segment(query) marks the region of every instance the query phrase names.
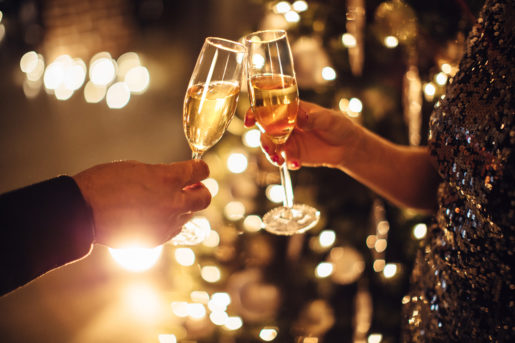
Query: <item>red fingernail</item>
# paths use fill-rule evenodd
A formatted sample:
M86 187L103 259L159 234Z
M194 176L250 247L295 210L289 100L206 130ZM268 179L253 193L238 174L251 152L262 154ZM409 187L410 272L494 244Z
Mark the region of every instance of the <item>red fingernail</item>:
M274 154L271 158L272 161L276 163L280 162L279 161L279 156L276 154Z
M250 122L252 121L248 118L250 117L245 116L244 121L244 125L248 127L254 125Z
M293 168L299 168L300 165L299 162L295 161L292 161L290 162Z
M265 151L265 152L269 153L270 152L270 148L267 146L263 146L263 148Z

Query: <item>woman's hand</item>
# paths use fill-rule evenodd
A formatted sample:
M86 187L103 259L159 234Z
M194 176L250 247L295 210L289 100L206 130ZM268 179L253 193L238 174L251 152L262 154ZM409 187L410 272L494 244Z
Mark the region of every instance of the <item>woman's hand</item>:
M283 150L286 154L289 169L297 169L303 166L318 166L337 167L341 162L345 154L345 150L351 143L351 139L355 126L350 119L340 112L328 109L306 101L300 101L299 111L296 126L286 143L282 145L276 145L265 135L261 135L261 146L272 163L280 165L284 162L282 155ZM255 124L255 120L252 110L250 109L246 112L245 123L246 127L250 127Z
M149 246L154 246L164 243L180 232L182 225L190 219L192 212L201 210L207 207L211 200L211 196L207 188L199 182L209 176L209 169L206 163L202 161L189 161L167 164L157 164L153 165L132 161L123 161L104 164L92 167L78 174L73 177L93 212L95 231L95 242L113 247L119 247L136 241Z

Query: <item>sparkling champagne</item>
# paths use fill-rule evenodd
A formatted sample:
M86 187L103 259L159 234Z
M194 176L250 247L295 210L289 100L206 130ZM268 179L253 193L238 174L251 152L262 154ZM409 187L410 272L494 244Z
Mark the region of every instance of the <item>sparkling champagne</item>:
M251 104L256 120L258 127L276 144L284 144L294 128L297 116L299 100L297 87L295 78L289 76L273 74L275 75L261 75L255 76L249 80L249 85Z
M186 137L193 152L200 155L219 141L227 128L234 114L236 108L239 92L239 85L235 82L229 82L219 81L208 84L197 84L192 86L187 90L184 105L184 109L183 124Z

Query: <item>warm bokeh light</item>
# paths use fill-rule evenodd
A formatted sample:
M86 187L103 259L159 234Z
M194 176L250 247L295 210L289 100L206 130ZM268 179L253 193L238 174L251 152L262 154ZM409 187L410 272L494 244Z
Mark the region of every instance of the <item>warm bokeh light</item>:
M67 62L68 59L72 59L69 56L65 55L57 58L55 61L48 65L44 73L44 84L47 89L54 90L59 87L62 83L64 79L64 66Z
M388 233L390 226L389 222L385 220L382 220L377 223L377 227L376 227L378 235L385 235Z
M154 248L131 247L120 249L108 248L111 255L119 265L121 265L124 269L135 272L139 272L147 270L154 266L160 257L162 252L163 246L158 246Z
M356 113L360 113L362 111L363 107L362 103L360 99L354 97L349 100L349 110Z
M413 228L413 236L417 239L421 239L425 237L427 232L427 225L423 223L418 223L420 224L416 224Z
M221 308L222 307L226 308L231 302L231 299L229 294L225 292L219 292L212 294L211 299L213 302L213 303L217 305L217 308Z
M308 9L308 5L306 1L302 0L296 0L292 5L293 9L298 12L303 12L307 10Z
M386 264L384 259L376 259L373 264L373 268L375 272L380 272L384 270L385 264Z
M209 191L212 197L214 197L218 194L219 188L218 182L214 179L212 178L208 178L202 181L201 181L206 187Z
M273 184L268 186L267 187L265 193L267 198L272 202L275 203L279 203L283 202L284 196L284 191L282 185Z
M173 334L160 334L159 333L158 338L159 343L176 343L177 341L177 339L175 335Z
M247 168L248 164L248 160L245 154L241 153L231 153L227 159L227 167L231 172L236 174L244 172Z
M284 16L287 22L291 23L295 23L300 21L300 15L295 11L291 10L284 14Z
M129 70L125 75L124 80L128 87L131 92L136 94L140 94L144 92L148 88L150 81L150 76L149 72L147 68L143 66L136 66Z
M435 80L438 85L442 86L446 84L448 78L447 74L443 72L440 72L435 75Z
M116 68L115 63L110 56L105 53L101 53L93 57L92 61L89 68L89 75L90 79L94 84L98 85L102 85L106 86L113 81L116 75Z
M188 303L187 306L188 316L194 319L201 319L205 317L207 313L206 309L204 305L199 303Z
M188 304L189 303L181 301L183 302L172 302L171 305L172 311L176 316L181 317L187 317L188 315Z
M387 247L387 241L388 240L380 238L382 239L377 239L374 246L375 250L380 253L385 251Z
M324 231L320 232L319 238L319 242L320 246L325 247L329 247L333 245L336 239L336 235L335 231L331 230L322 230Z
M259 336L263 341L268 341L266 342L272 341L276 338L278 334L278 330L275 328L265 327L260 331Z
M231 331L234 331L239 329L243 326L243 322L241 318L238 316L231 316L229 317L228 317L224 326L227 329Z
M101 101L105 96L106 94L106 90L107 90L105 86L97 85L90 81L89 80L84 88L84 97L87 103L97 103Z
M252 148L256 148L260 146L260 138L261 132L257 129L252 129L247 131L246 131L243 136L243 142L245 146Z
M389 264L386 264L383 270L383 274L385 278L391 278L395 276L397 272L397 265L392 263L387 263Z
M218 233L215 231L213 230L212 229L202 243L204 246L211 247L216 247L219 245L220 241L220 237Z
M342 36L341 41L342 39L342 44L346 47L355 47L357 43L356 39L355 38L352 34L348 33L344 33Z
M243 218L245 214L246 210L244 204L238 201L230 201L224 208L224 214L226 218L232 221L237 221Z
M252 62L253 68L258 69L264 68L263 67L265 63L265 58L261 54L255 53L254 54L252 57Z
M397 38L394 36L386 36L384 39L384 45L389 48L393 48L397 47L399 42Z
M446 74L450 74L452 71L452 67L451 65L447 63L443 63L441 66L441 70Z
M221 273L220 269L216 266L203 266L201 270L201 278L210 283L214 283L218 282L221 278Z
M139 320L143 320L146 322L150 322L154 320L159 316L160 310L160 302L159 295L155 289L149 285L144 283L134 283L127 286L125 290L125 299L133 315L138 317Z
M194 253L192 249L190 248L183 247L181 248L177 248L175 251L175 258L178 263L183 266L190 266L194 264L196 258Z
M244 229L248 232L256 232L262 229L264 226L263 222L260 216L254 215L250 215L245 218L243 225Z
M285 1L280 1L274 6L274 10L276 13L283 14L284 14L291 10L291 6L289 2Z
M431 101L436 92L436 88L433 83L426 83L423 88L426 99L426 100Z
M207 304L209 301L209 294L205 291L193 291L190 293L190 297L193 302L202 303Z
M21 57L20 62L20 69L25 73L30 73L36 68L38 61L38 55L35 51L31 51L26 53Z
M123 82L117 82L110 86L107 91L106 98L107 103L108 107L114 109L118 109L122 108L126 106L130 99L130 91L127 85Z
M373 333L369 335L368 338L367 342L370 343L378 343L382 342L383 337L382 334L374 333Z
M229 317L227 313L223 311L214 311L213 313L212 311L209 317L212 323L218 326L221 326L226 324L228 317Z
M318 264L315 271L315 275L319 278L324 278L330 276L332 273L334 268L332 263L328 262L322 262Z
M45 64L43 56L40 54L38 54L36 64L30 71L26 73L26 78L31 81L41 81L41 79L45 71Z
M322 68L322 78L327 81L331 81L336 79L336 72L333 67L327 66Z
M116 61L118 68L117 74L118 74L119 79L124 79L128 71L134 68L134 67L138 67L141 66L141 62L139 57L137 53L133 52L127 52L118 57L117 61Z
M62 101L67 100L73 95L74 91L70 89L65 87L64 84L61 84L54 90L56 99L60 100Z

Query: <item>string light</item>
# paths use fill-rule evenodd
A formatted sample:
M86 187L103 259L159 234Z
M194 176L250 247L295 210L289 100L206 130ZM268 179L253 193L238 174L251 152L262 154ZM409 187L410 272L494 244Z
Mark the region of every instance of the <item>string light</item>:
M248 160L245 154L241 153L232 153L228 156L227 163L227 168L228 168L230 172L237 174L244 172L247 168L248 164Z

